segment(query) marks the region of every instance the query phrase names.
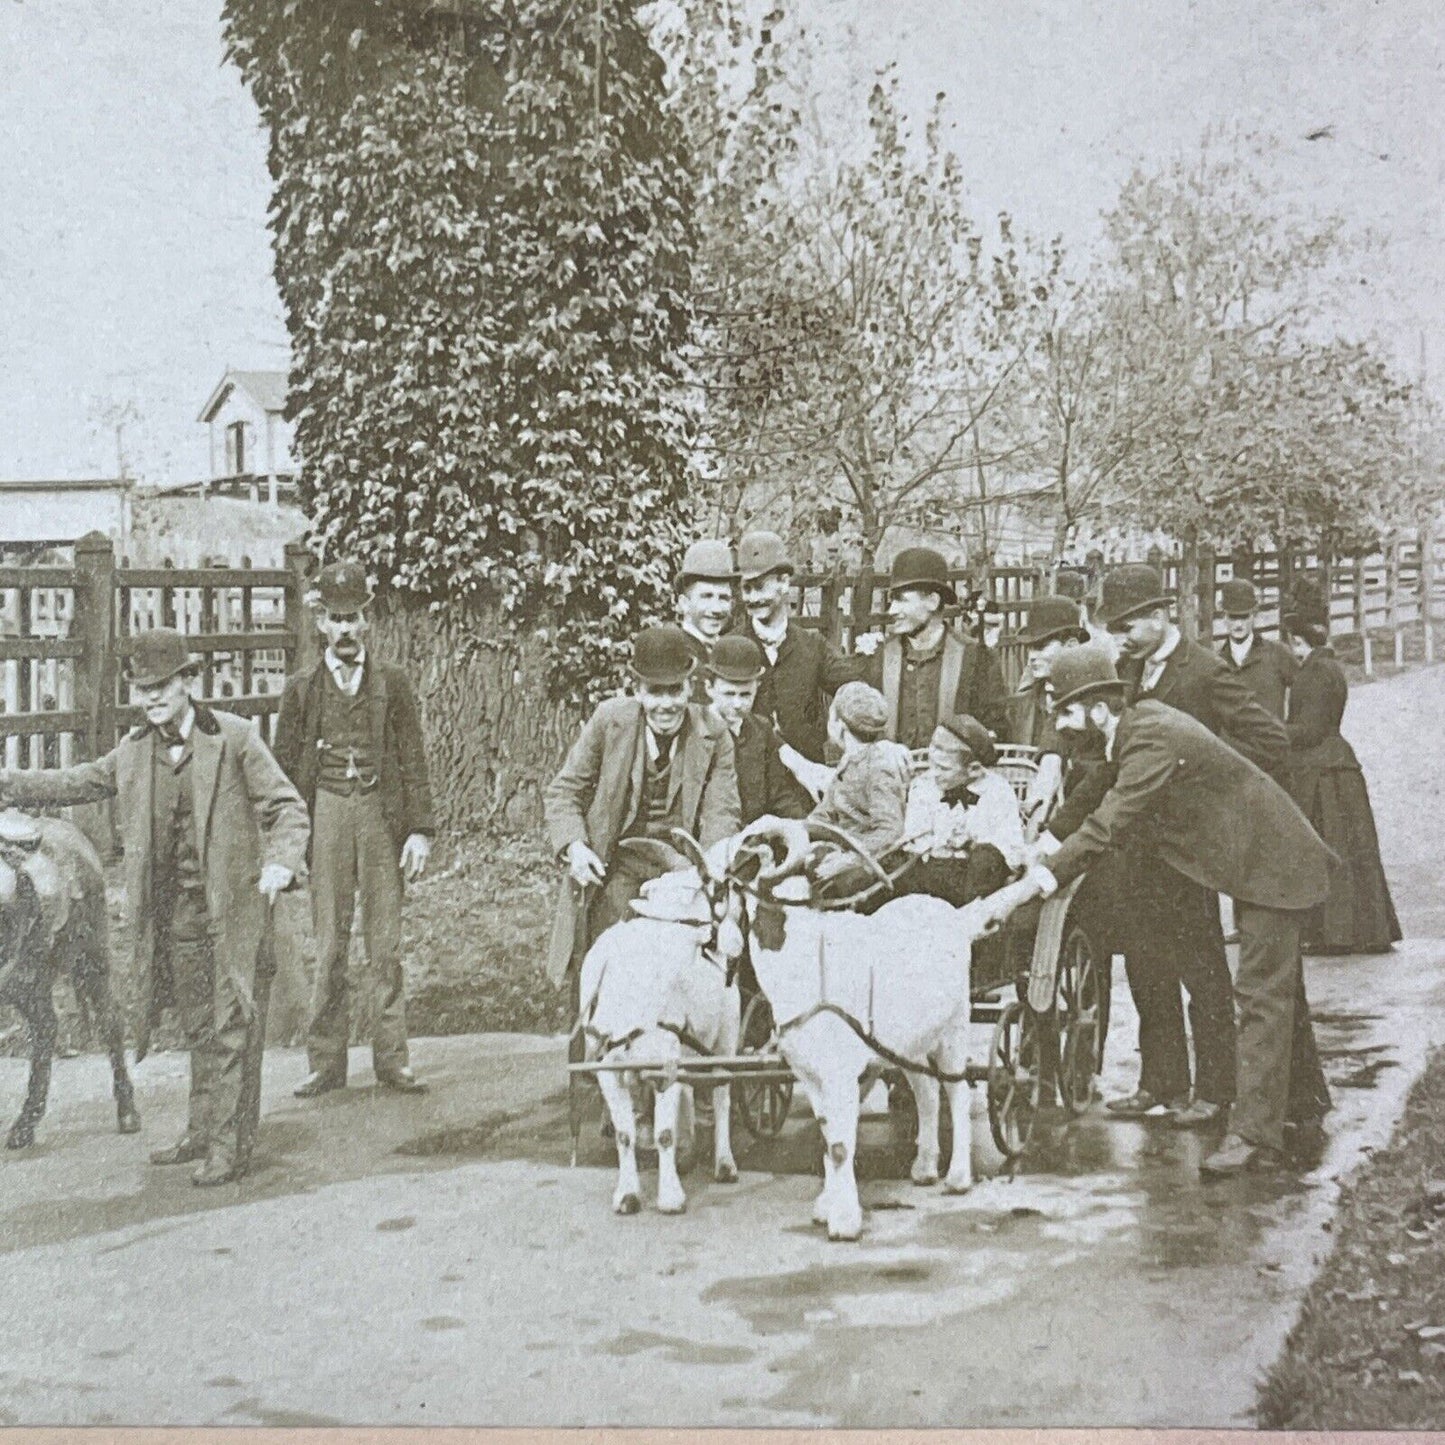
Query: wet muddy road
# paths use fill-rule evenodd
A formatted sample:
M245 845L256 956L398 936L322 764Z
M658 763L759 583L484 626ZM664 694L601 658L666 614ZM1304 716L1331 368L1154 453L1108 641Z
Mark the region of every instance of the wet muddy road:
M1196 1166L1206 1139L1088 1115L1045 1144L1017 1175L1001 1174L976 1095L973 1154L982 1182L962 1200L906 1183L907 1146L886 1120L868 1121L860 1144L868 1222L862 1244L830 1246L809 1223L816 1134L800 1111L776 1143L740 1151L741 1183L718 1187L694 1172L686 1217L612 1217L609 1150L589 1124L580 1167L570 1169L559 1042L512 1038L420 1040L415 1054L434 1091L419 1100L378 1093L358 1055L354 1089L307 1104L290 1097L306 1066L296 1050L268 1054L265 1116L254 1176L203 1195L181 1171L148 1167L145 1151L170 1140L183 1124L184 1058L165 1054L136 1071L146 1128L138 1139L115 1135L102 1059L60 1060L40 1144L26 1156L0 1158L0 1246L7 1285L7 1342L0 1354L0 1423L355 1424L1227 1425L1248 1423L1256 1378L1275 1353L1322 1253L1338 1178L1388 1137L1410 1082L1445 1024L1445 924L1437 892L1445 847L1422 821L1438 816L1445 761L1402 763L1445 704L1445 669L1358 690L1346 724L1366 763L1408 941L1390 958L1311 960L1310 984L1337 1104L1326 1154L1308 1174L1202 1184ZM1134 1083L1133 1013L1121 988L1109 1044L1105 1092ZM0 1060L0 1101L18 1107L24 1066Z

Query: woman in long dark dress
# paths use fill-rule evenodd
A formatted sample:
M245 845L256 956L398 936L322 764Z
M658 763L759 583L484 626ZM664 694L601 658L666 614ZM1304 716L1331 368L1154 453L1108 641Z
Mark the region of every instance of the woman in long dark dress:
M1292 687L1286 726L1291 740L1290 790L1296 802L1344 865L1334 873L1328 898L1311 912L1301 933L1305 953L1384 953L1402 936L1380 858L1377 833L1365 780L1354 750L1339 730L1348 697L1348 681L1328 642L1328 608L1325 600L1314 587L1302 586L1295 590L1280 622L1301 665Z

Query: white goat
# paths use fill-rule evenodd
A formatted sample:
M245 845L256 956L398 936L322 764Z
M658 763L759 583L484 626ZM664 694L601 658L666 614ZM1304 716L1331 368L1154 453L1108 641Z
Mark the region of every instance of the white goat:
M855 1159L862 1075L880 1056L832 1008L847 1013L894 1055L912 1061L930 1061L943 1074L962 1076L967 1062L971 945L986 932L987 914L981 903L957 909L934 897L910 896L890 902L869 917L847 912L824 912L798 905L807 895L807 883L792 877L773 888L769 877L786 873L806 852L806 839L781 824L776 833L788 841L789 858L776 869L764 869L749 901L752 965L779 1027L779 1049L805 1091L824 1136L824 1186L814 1205L813 1220L826 1225L830 1240L856 1240L862 1232L862 1210L856 1185ZM910 1069L905 1072L917 1102L918 1132L912 1179L921 1186L938 1182L939 1079ZM948 1193L964 1193L971 1187L970 1092L961 1078L944 1083L952 1116L952 1162L943 1186Z
M713 1054L734 1054L738 1041L740 1013L738 985L727 977L743 943L735 923L721 930L722 945L711 950L704 947L713 931L712 898L693 868L665 875L646 886L633 911L646 915L620 922L603 932L584 958L580 983L581 1017L586 1021L590 1057L646 1069L675 1070L685 1051L684 1034ZM636 1158L635 1071L602 1069L596 1075L613 1123L620 1173L613 1198L614 1212L633 1215L641 1209L641 1190ZM659 1167L657 1202L661 1213L682 1213L687 1203L677 1168L678 1121L685 1088L689 1105L692 1091L671 1074L655 1094L654 1131ZM724 1083L712 1089L714 1121L714 1178L720 1183L736 1182L737 1172L730 1145L730 1088ZM721 906L731 902L714 888Z

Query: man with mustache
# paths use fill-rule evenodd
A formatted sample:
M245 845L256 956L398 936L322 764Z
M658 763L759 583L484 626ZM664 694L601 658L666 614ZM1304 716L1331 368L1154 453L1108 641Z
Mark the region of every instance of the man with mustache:
M350 1022L347 970L354 915L359 904L368 969L379 996L372 1036L374 1074L380 1085L399 1092L422 1093L427 1087L409 1067L401 945L401 914L405 881L419 880L427 867L435 826L418 707L412 686L402 669L373 657L366 645L371 594L363 566L350 560L328 564L317 578L320 609L316 624L327 643L321 662L288 682L277 721L276 756L306 802L312 818L312 902L318 961L307 1041L310 1074L294 1092L304 1099L346 1086Z

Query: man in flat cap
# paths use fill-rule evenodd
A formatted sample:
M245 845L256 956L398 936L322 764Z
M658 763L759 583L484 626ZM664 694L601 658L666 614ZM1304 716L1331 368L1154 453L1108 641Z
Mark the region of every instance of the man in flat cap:
M1227 637L1218 650L1222 661L1249 689L1259 703L1270 715L1284 722L1288 695L1299 666L1291 650L1284 643L1264 636L1256 631L1255 620L1259 605L1258 591L1248 579L1236 578L1223 583L1220 595L1220 608L1226 620Z
M795 819L807 816L814 804L811 796L780 757L782 741L773 723L755 708L761 684L767 675L763 651L752 638L731 633L718 641L706 666L708 703L727 726L733 738L741 817L744 826L765 815Z
M1296 1000L1304 1000L1299 930L1305 912L1325 896L1336 860L1283 788L1191 716L1147 697L1131 705L1106 649L1092 645L1067 651L1053 665L1057 727L1062 731L1092 730L1103 737L1117 777L1099 805L1070 837L1061 841L1049 831L1038 841L1037 860L1024 879L993 894L992 915L1001 918L1032 897L1049 896L1124 843L1131 860L1142 850L1210 894L1226 892L1236 899L1241 942L1236 990L1240 1007L1238 1101L1224 1141L1200 1166L1207 1175L1227 1175L1280 1162L1290 1088Z
M768 531L752 531L740 538L737 559L742 599L748 621L737 632L752 639L761 650L766 666L759 684L755 710L775 725L784 742L811 763L824 763L830 698L840 685L859 676L857 661L840 656L820 629L802 628L793 617L793 563L780 536Z
M268 976L263 969L268 906L304 872L308 830L305 806L250 721L209 707L191 696L195 665L179 632L158 628L134 638L129 665L130 686L146 717L101 758L62 769L0 771L0 799L22 806L71 805L115 797L124 852L126 905L132 928L133 967L143 1007L137 1035L137 1061L146 1056L153 1028L166 1007L175 1007L190 1050L190 1095L187 1129L177 1143L150 1156L155 1165L197 1164L193 1183L212 1187L239 1178L247 1171L256 1130Z
M608 699L597 707L544 794L545 825L551 846L568 871L559 895L549 950L548 974L554 984L564 980L603 929L624 918L643 884L668 866L618 849L624 839L643 838L669 847L669 829L682 827L706 848L739 830L741 823L733 738L727 726L710 708L688 701L697 663L683 630L670 624L646 628L633 640L633 695ZM686 861L675 854L676 867Z
M405 880L417 880L426 868L435 826L419 712L413 688L402 669L372 656L366 645L371 594L362 565L346 559L325 566L317 579L317 626L327 644L321 661L287 682L276 730L276 755L305 800L312 819L312 899L317 965L307 1043L310 1074L295 1091L298 1097L311 1097L346 1086L350 1024L347 970L353 921L358 902L368 971L377 996L372 1035L373 1072L380 1085L399 1092L422 1093L426 1087L410 1068L401 951L401 913Z
M691 681L691 701L698 703L705 702L705 665L714 645L727 629L733 617L735 601L734 589L737 573L731 547L727 541L719 539L702 539L689 546L674 582L678 622L696 664Z
M893 560L888 586L889 620L886 638L863 667L864 678L883 693L888 711L887 736L911 750L927 747L939 718L966 713L978 719L998 739L1008 738L1008 699L998 661L982 644L947 625L943 610L958 601L945 557L930 548L902 549Z

